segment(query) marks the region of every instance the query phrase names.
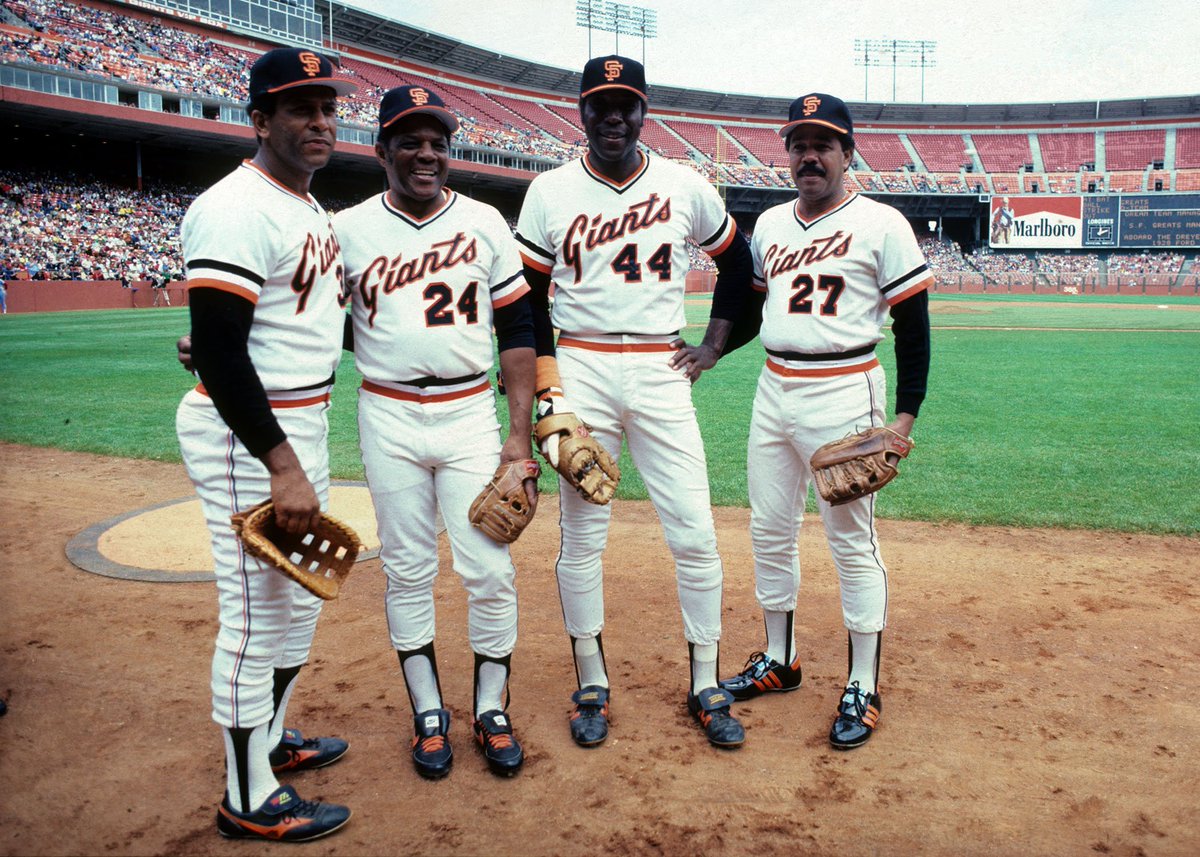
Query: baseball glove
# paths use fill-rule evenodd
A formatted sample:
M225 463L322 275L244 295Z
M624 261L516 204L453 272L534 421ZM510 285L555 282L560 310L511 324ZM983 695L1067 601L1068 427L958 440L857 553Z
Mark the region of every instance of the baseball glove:
M536 480L540 474L540 466L533 459L522 459L500 464L490 482L474 500L469 509L469 521L498 543L506 544L514 542L533 519L535 509L529 501L524 484L526 480Z
M535 425L535 433L538 444L547 459L570 485L576 489L585 500L597 505L606 505L614 497L620 478L619 468L602 444L589 434L587 427L572 413L552 414L539 418ZM557 464L547 453L546 443L554 443L554 435L558 435Z
M231 523L247 553L276 569L322 599L329 600L337 598L340 587L364 546L352 528L325 513L321 513L318 526L314 532L293 534L281 529L276 523L273 503L266 501L231 517Z
M822 445L811 458L810 465L820 497L835 506L853 501L877 491L898 475L898 462L907 456L914 446L913 440L885 427L877 427Z

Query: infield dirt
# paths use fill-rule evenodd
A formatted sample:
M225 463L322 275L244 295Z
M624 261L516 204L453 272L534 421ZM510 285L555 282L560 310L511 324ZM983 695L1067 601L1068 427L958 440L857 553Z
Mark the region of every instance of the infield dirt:
M452 775L439 783L420 780L407 758L412 719L383 616L383 577L377 559L361 563L324 615L288 721L310 735L337 734L352 742L348 757L330 768L289 777L303 796L348 803L355 815L344 832L295 849L307 854L537 855L662 854L1194 855L1200 852L1200 802L1191 783L1199 753L1194 725L1200 663L1200 539L881 521L879 530L890 577L890 617L883 647L883 716L872 742L851 753L835 753L826 741L847 662L835 577L818 517L810 516L800 541L804 578L796 624L805 677L801 691L736 705L749 737L740 752L711 749L685 711L686 653L670 559L650 504L617 500L606 562L606 651L613 683L613 729L607 744L588 752L571 744L566 719L574 679L552 572L558 541L556 497L544 497L536 521L514 547L521 604L520 639L514 659L510 713L528 753L525 769L511 781L492 777L470 739L471 655L465 638L465 593L451 569L443 535L437 644L456 757ZM181 466L0 445L5 594L0 625L0 696L10 704L0 728L0 855L290 853L290 847L221 840L213 816L223 788L222 739L209 717L209 662L217 620L212 584L120 581L79 571L64 558L65 542L101 519L193 493ZM762 641L761 615L754 600L747 510L715 510L726 573L722 672L731 674ZM174 533L161 531L147 549L169 553Z

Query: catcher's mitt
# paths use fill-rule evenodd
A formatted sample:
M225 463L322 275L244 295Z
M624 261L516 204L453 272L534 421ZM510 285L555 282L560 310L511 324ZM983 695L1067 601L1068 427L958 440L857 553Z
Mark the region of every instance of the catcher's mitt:
M599 505L606 505L615 494L620 477L619 468L602 444L589 434L586 426L572 413L546 415L536 422L535 431L538 445L553 466L553 460L546 452L545 442L554 443L554 436L558 434L557 461L555 468L572 487L576 488L586 501Z
M832 505L842 505L877 491L898 475L898 464L914 447L914 441L886 427L877 427L823 445L812 456L810 465L820 496Z
M318 526L314 532L293 534L281 529L276 523L273 503L267 501L232 516L231 523L247 552L286 575L320 598L330 600L338 596L340 586L348 574L363 546L354 530L326 513L321 513Z
M500 464L490 482L474 500L469 509L469 521L498 543L506 544L514 542L533 519L535 509L529 501L524 484L527 479L536 480L540 474L540 466L533 459L522 459Z

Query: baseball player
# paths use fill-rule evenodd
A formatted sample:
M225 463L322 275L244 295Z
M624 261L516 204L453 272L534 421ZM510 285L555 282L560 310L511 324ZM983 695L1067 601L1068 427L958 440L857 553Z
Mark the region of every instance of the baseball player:
M704 451L689 388L694 362L718 358L710 342L683 351L684 283L690 265L685 241L690 237L717 262L718 276L712 315L735 314L742 302L738 288L751 292L749 249L714 189L695 172L638 150L637 143L648 108L643 65L616 55L590 59L583 69L580 108L589 151L582 157L538 176L530 185L519 217L517 235L532 293L537 354L538 418L574 413L615 461L624 436L660 519L673 558L691 670L686 704L713 744L733 748L744 742L744 730L730 711L731 697L716 686L723 571L716 545ZM566 630L571 638L578 685L570 720L571 736L581 746L595 746L607 738L610 688L601 637L604 620L601 557L607 538L611 507L588 501L560 479L561 542L556 571ZM541 450L556 467L552 435ZM554 285L553 312L547 303L551 280ZM554 327L561 331L555 348Z
M306 662L321 602L289 579L245 554L230 527L230 516L267 499L274 501L278 525L291 532L305 532L326 504L328 484L327 415L329 394L342 346L342 260L329 217L308 192L311 175L329 161L336 137L335 99L357 87L334 77L331 61L310 50L283 48L266 53L251 67L248 111L258 139L257 154L194 200L181 226L190 300L191 358L201 383L184 397L177 412L177 429L184 462L199 495L211 537L218 592L220 626L212 666L213 719L222 727L226 749L227 791L217 813L218 831L225 836L291 841L312 839L335 831L349 820L350 810L340 805L302 800L292 785L281 787L274 774L329 765L346 753L349 744L338 738L305 739L297 730L284 728L285 713L301 667Z
M796 650L793 617L800 582L797 537L812 474L808 462L819 446L866 428L885 424L886 379L875 352L887 314L891 314L897 365L896 417L886 426L909 437L925 393L930 354L927 291L933 280L910 225L897 210L846 190L842 180L853 156L853 123L845 103L836 97L814 92L794 100L782 130L799 199L767 210L760 216L751 242L755 287L766 291L760 336L768 355L758 382L749 436L748 479L757 598L764 611L766 649L751 655L743 672L720 685L738 700L800 687L802 662ZM839 578L844 623L849 633L849 673L829 739L835 749L857 748L869 739L880 717L879 668L881 635L886 621L887 579L876 536L873 494L837 507L817 499Z
M532 318L521 262L512 233L498 211L447 189L451 138L459 124L436 93L417 85L390 89L382 98L376 155L387 175L389 190L335 216L351 293L356 363L364 378L359 397L360 440L366 475L377 515L383 567L387 576L386 606L391 642L397 652L414 714L413 762L421 776L439 779L451 770L450 715L443 704L434 647L435 626L433 584L438 571L436 508L440 506L456 568L467 590L469 638L475 654L474 735L493 773L512 776L523 765L523 752L507 715L509 666L517 635L515 572L508 549L469 524L468 509L501 462L530 458L535 359ZM493 365L493 326L509 404L510 428L503 445L487 370ZM529 503L536 504L536 482L525 480Z

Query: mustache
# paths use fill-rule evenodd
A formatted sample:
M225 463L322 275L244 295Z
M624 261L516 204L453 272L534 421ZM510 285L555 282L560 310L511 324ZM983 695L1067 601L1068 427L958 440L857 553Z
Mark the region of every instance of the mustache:
M826 171L818 165L805 165L798 170L797 174L801 176L810 175L822 177L826 176Z

